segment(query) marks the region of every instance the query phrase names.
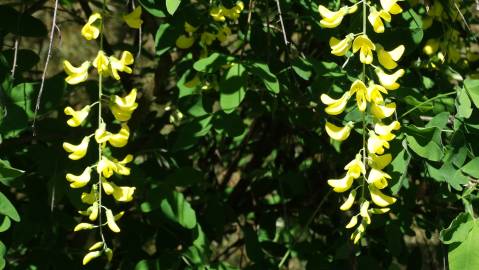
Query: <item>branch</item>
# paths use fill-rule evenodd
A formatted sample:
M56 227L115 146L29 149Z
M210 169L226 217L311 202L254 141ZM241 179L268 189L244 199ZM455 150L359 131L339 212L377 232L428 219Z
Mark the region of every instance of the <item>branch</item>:
M51 53L54 36L55 30L57 28L56 21L58 6L58 0L55 0L53 15L52 23L51 27L49 44L47 56L45 63L45 65L43 71L41 83L38 96L37 97L34 114L32 128L34 137L36 135L35 128L36 120L38 111L40 106L41 98L41 97L43 93L44 85L48 67L49 61L51 57Z
M284 42L286 47L288 47L289 43L286 33L282 16L281 7L279 1L280 0L276 0L277 7L280 21L282 31Z

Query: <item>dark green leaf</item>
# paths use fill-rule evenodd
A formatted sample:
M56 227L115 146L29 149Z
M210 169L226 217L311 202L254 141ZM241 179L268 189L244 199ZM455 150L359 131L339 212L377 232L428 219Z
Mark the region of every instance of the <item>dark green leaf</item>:
M20 217L18 213L15 208L4 194L0 192L0 214L3 214L9 217L13 220L17 222L21 221L20 220Z
M449 244L457 242L462 242L467 239L469 232L474 228L474 222L471 217L468 213L460 213L451 223L448 228L444 229L440 232L440 240L445 244Z
M181 2L181 0L166 0L166 7L169 14L172 15L175 13Z

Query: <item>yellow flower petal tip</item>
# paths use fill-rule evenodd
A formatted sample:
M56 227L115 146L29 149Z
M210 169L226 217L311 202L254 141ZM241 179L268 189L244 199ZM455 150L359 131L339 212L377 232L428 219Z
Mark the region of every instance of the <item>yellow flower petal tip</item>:
M326 133L333 139L337 141L343 141L347 139L349 137L353 124L354 123L350 122L346 125L343 127L339 127L327 121L325 127Z
M338 56L343 56L348 52L352 45L352 43L354 36L353 34L348 34L344 39L340 40L337 39L333 37L330 39L329 44L331 48L331 54Z
M352 185L354 179L348 174L346 174L343 178L339 179L331 179L327 181L328 185L329 185L334 188L333 189L334 192L341 193L346 191L350 189Z
M107 225L110 229L112 231L116 233L120 232L120 228L118 226L115 221L114 216L111 210L107 208L105 212L107 220Z
M84 265L88 264L90 261L101 256L102 252L100 251L92 251L88 253L84 256L82 263L84 264L82 265Z
M141 20L142 9L140 5L138 5L132 12L128 14L123 16L123 20L127 23L128 26L135 29L139 29L141 26L143 22L143 20Z
M91 178L91 167L87 167L83 172L81 175L74 175L69 173L66 175L66 179L70 182L70 187L75 188L80 188L85 186L86 185L87 185Z
M400 45L394 49L390 51L386 51L381 45L377 44L377 50L378 60L381 65L385 68L390 70L395 68L398 66L396 62L401 58L405 50L405 46L404 45Z
M362 34L364 35L361 35L357 36L353 42L353 52L355 53L360 50L360 59L361 63L367 64L371 64L373 60L373 56L372 51L376 49L375 44L367 37L369 36Z
M332 98L326 94L322 94L320 98L323 104L327 105L326 109L325 107L325 112L328 114L333 115L337 115L342 113L345 109L348 101L350 97L350 93L349 92L345 92L341 98L337 100Z
M342 21L345 15L348 14L349 8L347 7L343 7L337 11L332 11L322 5L318 5L318 11L320 15L322 18L320 21L320 26L324 28L334 28L341 24Z
M396 3L402 0L380 0L380 3L383 9L388 12L394 15L401 13L403 11L400 5L399 5Z
M91 64L89 60L84 62L78 67L73 66L69 61L65 60L64 60L63 64L65 72L69 75L65 78L65 81L69 84L74 85L78 84L87 80L88 76L88 70Z
M354 203L356 195L356 190L354 190L350 192L347 199L345 201L340 207L340 210L345 211L349 210L352 206Z
M402 77L405 73L404 69L400 69L395 72L391 74L389 74L385 73L382 69L378 68L375 71L377 76L378 76L380 84L386 89L389 90L394 90L398 89L400 85L396 82L398 79Z
M396 202L396 198L383 194L377 187L373 185L369 185L369 189L372 201L373 201L373 203L380 207L385 207L395 203Z
M110 109L112 112L115 118L116 119L122 122L128 121L130 119L133 112L137 107L139 105L134 101L136 100L137 92L136 88L135 88L131 90L131 91L127 96L123 97L123 98L116 95L112 96L110 102Z
M72 127L77 127L81 125L87 117L89 114L90 108L89 104L82 109L78 111L76 111L72 108L67 106L64 110L65 115L67 115L71 116L71 118L67 120L67 124Z
M387 11L383 10L378 11L373 7L370 12L368 19L373 28L373 30L377 33L382 33L385 31L385 27L383 21L383 20L389 22L391 21L391 16Z
M134 63L134 59L132 53L128 51L123 51L120 59L116 58L117 57L111 56L109 58L110 66L110 70L111 74L116 80L120 80L120 76L118 72L124 72L130 74L132 73L132 69L128 66Z

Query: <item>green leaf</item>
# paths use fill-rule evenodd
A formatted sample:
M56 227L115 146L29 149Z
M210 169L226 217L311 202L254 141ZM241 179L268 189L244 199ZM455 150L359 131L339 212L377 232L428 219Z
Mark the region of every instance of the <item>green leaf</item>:
M293 69L298 76L305 80L309 80L312 75L313 65L306 59L299 57L295 59L292 64Z
M162 18L166 17L166 15L160 8L161 5L160 1L162 2L166 0L139 0L141 4L145 9L148 12L152 15L156 17Z
M461 170L457 170L452 174L452 178L451 175L447 170L443 173L447 183L451 185L454 189L459 190L459 191L462 190L462 185L464 185L468 183L469 182L469 178L462 173Z
M476 157L470 161L460 169L467 174L473 177L478 178L479 178L479 157Z
M411 149L417 154L422 157L432 161L438 161L442 159L443 153L441 139L440 135L441 131L438 129L433 127L425 128L421 128L411 125L406 128L406 138L409 148Z
M212 116L206 116L197 118L193 121L185 124L180 127L177 132L178 134L176 138L175 142L172 148L174 151L187 149L193 146L197 142L198 138L205 136L211 129L212 125L211 122Z
M172 15L175 13L181 2L181 0L166 0L166 7L169 14Z
M464 86L472 101L476 107L477 108L479 108L479 80L473 79L466 79L464 82Z
M4 215L3 220L0 224L0 233L5 231L9 229L11 225L11 221L9 217Z
M465 89L461 89L458 94L456 101L456 108L457 112L456 117L465 118L469 118L473 111L471 104L472 105L471 101Z
M4 194L0 192L0 214L3 214L7 216L13 220L17 222L21 221L20 220L20 217L14 206L12 204Z
M195 211L181 193L174 191L168 194L161 202L160 206L163 213L170 219L178 223L182 226L188 229L194 229L197 223Z
M167 52L173 47L175 46L176 40L180 34L181 30L167 23L164 23L159 26L155 35L155 46L156 56L160 56Z
M193 68L198 71L201 72L206 72L210 73L215 71L222 66L227 64L230 61L234 59L232 57L228 57L222 54L215 52L205 58L200 59L193 64Z
M5 245L4 245L2 241L0 241L0 270L4 269L6 265L5 257L7 249Z
M440 240L445 244L449 244L457 242L463 242L467 237L469 233L474 227L474 222L471 217L468 213L460 213L451 223L448 228L441 230L440 235Z
M243 76L245 69L243 65L235 63L231 66L226 75L224 80L220 82L220 105L223 110L227 113L231 112L240 105L245 96L245 87L246 81L244 76Z
M26 113L29 118L33 117L33 101L35 91L36 83L20 83L12 88L5 91L6 94L14 104L22 108Z
M479 226L475 225L473 229L469 233L464 241L460 243L455 243L450 245L449 248L448 259L449 257L449 270L475 270L479 269Z
M0 159L0 182L8 186L12 180L24 174L24 171L17 169L13 168L8 161Z
M255 75L261 79L266 87L269 91L274 93L277 94L280 92L280 85L276 76L272 73L271 73L269 68L267 64L261 63L255 63L251 66L251 70L253 73Z

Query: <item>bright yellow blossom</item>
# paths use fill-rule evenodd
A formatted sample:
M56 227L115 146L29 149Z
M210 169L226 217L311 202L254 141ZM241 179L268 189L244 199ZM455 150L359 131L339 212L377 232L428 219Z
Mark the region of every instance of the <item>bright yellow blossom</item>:
M63 66L64 64L64 69L68 76L64 80L69 84L74 85L78 84L87 80L88 76L88 70L91 64L90 61L86 61L81 64L80 67L74 67L69 61L65 60L64 59Z
M79 224L75 226L74 231L74 232L82 230L89 230L95 228L96 226L92 224L88 223L79 223Z
M334 188L333 189L334 192L341 193L346 191L350 189L352 185L354 179L349 173L345 173L347 174L342 178L338 179L331 179L327 181L328 185L329 185Z
M379 136L375 133L372 131L370 131L368 140L367 144L368 152L371 153L378 154L380 155L384 153L384 148L389 148L388 137L380 136Z
M110 73L109 68L109 59L102 50L99 50L97 55L92 64L93 64L94 67L97 68L98 74L104 75L105 74L106 75Z
M98 20L102 20L100 19L102 18L100 14L95 12L91 15L90 16L86 24L82 27L81 32L81 34L86 38L84 39L90 40L98 38L100 31L98 24L94 23Z
M123 51L123 52L120 59L115 58L117 57L111 56L109 58L110 66L110 70L112 75L116 80L120 80L120 75L118 74L119 70L120 72L124 72L130 74L132 73L132 69L128 66L134 63L134 59L132 54L128 51Z
M357 225L358 219L356 214L355 216L353 216L345 227L348 229L352 228Z
M402 56L405 50L405 46L404 45L400 45L394 49L390 51L386 51L381 45L377 44L376 43L377 50L378 60L381 65L385 68L390 70L395 68L397 67L397 63L396 63Z
M381 93L387 94L388 93L386 89L382 86L371 82L370 83L367 89L366 99L368 102L372 102L376 104L382 104L384 100L382 95Z
M342 21L345 15L348 14L348 7L343 7L341 8L337 11L331 11L323 5L319 5L318 8L319 13L322 18L322 20L320 20L320 26L326 28L334 28L338 26Z
M376 188L380 189L384 189L388 184L388 179L391 179L391 176L388 174L378 169L372 168L369 173L367 180L367 181L370 185L374 185Z
M96 142L100 144L104 143L108 141L110 136L109 132L106 131L106 125L105 123L101 123L95 132L95 135L94 135Z
M87 167L83 172L81 175L74 175L69 173L66 175L66 179L70 182L70 187L75 188L80 188L85 186L86 185L87 185L91 178L91 167Z
M344 203L340 206L340 210L345 211L349 210L352 206L354 202L356 195L356 190L352 190L349 194L348 197Z
M390 205L396 202L396 198L384 194L374 185L368 185L372 201L373 201L373 203L380 207L385 207Z
M337 115L342 113L345 109L348 101L351 96L349 92L345 92L341 98L337 99L333 99L326 94L322 94L320 98L323 103L328 106L324 109L326 113L332 115Z
M110 109L112 112L115 118L116 119L123 122L128 121L131 117L131 115L136 108L137 108L138 104L135 102L137 94L137 89L135 88L131 90L131 91L127 96L123 97L123 98L116 95L112 96L110 102Z
M331 54L338 56L344 56L351 47L352 46L352 42L354 38L354 34L349 34L344 38L345 39L339 40L333 37L330 38L329 43L329 44L331 48Z
M379 155L378 155L371 153L367 156L369 157L368 163L371 167L376 169L381 170L387 166L388 165L389 165L392 160L392 155L388 153L389 154Z
M110 195L114 195L113 196L116 201L123 202L128 202L132 200L133 199L133 195L136 188L134 187L122 186L118 186L112 182L109 182L103 179L102 184L102 185L106 194Z
M371 220L368 209L369 209L370 204L369 201L365 201L361 204L360 209L360 215L367 224L370 224L371 222ZM357 231L364 232L364 228L362 227L357 229L359 230Z
M366 98L367 92L367 88L365 84L360 80L355 80L351 86L349 91L350 95L356 94L356 98L358 109L363 113L366 109L367 105Z
M354 124L351 122L347 123L344 127L339 127L327 121L326 122L325 129L328 135L333 139L338 141L342 141L346 140L349 136L352 128Z
M107 220L107 224L111 231L116 232L116 233L120 232L120 229L116 223L114 217L113 213L110 209L106 209L105 213L106 215Z
M129 138L130 132L129 128L126 123L122 123L121 126L121 128L118 133L112 134L111 133L108 139L108 142L114 147L120 148L125 146L127 143Z
M347 174L351 176L351 177L355 179L359 178L361 174L365 175L366 174L366 170L365 166L361 160L361 155L359 154L358 153L355 157L355 159L348 163L344 168L346 171L347 169Z
M379 123L376 124L374 130L376 134L385 136L389 134L394 130L399 130L400 128L400 124L398 121L394 121L387 125L386 125Z
M95 186L92 186L91 191L88 193L83 192L81 195L81 201L84 203L92 205L96 200L97 192L94 187Z
M383 9L388 12L395 15L400 13L403 11L401 7L396 3L402 0L380 0L380 3Z
M224 22L225 20L225 16L224 16L222 8L218 7L213 7L210 11L210 15L215 21Z
M72 108L68 106L64 109L64 113L67 115L71 116L71 118L67 120L67 124L72 127L77 127L81 125L88 115L90 110L90 106L88 105L79 111L76 111Z
M84 256L84 257L82 262L83 264L84 265L88 264L90 261L101 256L102 252L100 251L92 251L88 253Z
M373 60L373 56L372 51L376 49L375 45L368 37L368 36L363 34L356 37L353 43L353 54L360 50L360 62L366 64L371 64Z
M399 78L403 76L405 72L404 71L403 69L400 69L395 72L391 74L386 74L382 69L378 68L375 71L379 79L380 84L385 88L388 90L396 90L400 85L396 82Z
M70 153L68 157L73 160L78 160L82 158L86 155L90 138L85 136L79 145L75 145L68 143L64 142L63 145L64 150Z
M383 10L378 11L374 8L371 8L370 15L369 13L368 19L372 26L373 26L373 30L377 33L383 33L385 29L384 25L383 20L389 22L391 21L391 16L387 11Z
M141 19L142 8L139 4L132 12L128 14L123 16L124 21L128 24L128 26L135 29L139 29L141 26L143 22Z
M379 119L383 119L387 117L389 117L394 113L396 109L396 105L395 103L381 104L372 103L371 106L371 111L375 117Z

